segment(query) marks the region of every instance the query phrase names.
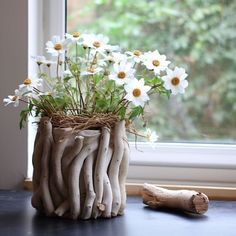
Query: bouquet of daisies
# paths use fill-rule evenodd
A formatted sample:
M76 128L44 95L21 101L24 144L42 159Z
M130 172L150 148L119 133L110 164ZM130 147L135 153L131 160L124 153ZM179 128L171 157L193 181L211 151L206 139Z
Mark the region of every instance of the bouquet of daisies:
M51 118L54 126L65 127L72 126L78 129L86 129L99 127L105 124L110 126L115 122L124 119L130 123L137 117L144 116L145 108L150 99L150 95L155 93L168 96L180 93L184 93L188 83L186 79L187 75L184 69L179 67L175 67L169 68L170 64L165 55L160 54L158 50L145 52L138 50L122 52L119 46L109 44L109 39L101 34L83 34L76 32L72 34L68 34L62 39L58 36L53 36L51 41L46 42L46 51L55 60L48 60L43 56L36 56L34 59L38 66L38 71L37 78L28 78L23 81L16 90L14 94L7 97L3 101L6 106L12 104L16 107L21 102L27 103L27 108L21 111L21 116L20 127L22 127L26 121L29 114L38 117L46 116ZM152 132L148 131L149 138L153 136Z

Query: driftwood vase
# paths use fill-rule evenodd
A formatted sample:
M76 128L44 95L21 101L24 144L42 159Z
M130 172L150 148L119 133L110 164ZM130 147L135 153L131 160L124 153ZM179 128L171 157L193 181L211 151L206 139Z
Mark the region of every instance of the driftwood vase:
M125 184L129 160L129 147L125 132L125 121L118 121L113 128L103 127L98 130L91 130L75 131L71 128L61 128L53 127L48 117L42 117L39 125L35 140L33 156L33 165L34 169L33 176L33 187L32 206L48 216L56 216L74 219L87 219L101 217L108 218L123 214L126 201L126 195Z

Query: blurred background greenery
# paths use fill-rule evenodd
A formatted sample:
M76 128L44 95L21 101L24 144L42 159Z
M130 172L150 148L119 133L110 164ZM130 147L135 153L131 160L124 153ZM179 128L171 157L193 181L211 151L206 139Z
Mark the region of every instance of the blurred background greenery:
M159 96L153 97L146 114L147 124L150 128L155 129L160 137L159 141L170 142L236 143L236 1L232 0L142 0L67 0L67 32L75 31L95 33L100 33L109 36L111 44L119 44L125 49L153 50L157 49L176 65L185 67L189 76L189 86L184 96L173 97L169 99Z

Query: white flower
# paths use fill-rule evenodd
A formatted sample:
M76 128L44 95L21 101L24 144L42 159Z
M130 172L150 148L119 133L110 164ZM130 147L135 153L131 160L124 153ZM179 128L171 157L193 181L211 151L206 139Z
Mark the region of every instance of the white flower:
M7 106L12 103L13 103L15 108L16 107L19 105L19 99L21 99L22 95L21 90L20 92L17 88L15 91L15 95L8 95L8 97L3 99L3 102L5 106Z
M134 60L135 63L140 63L141 59L142 52L138 50L134 50L133 52L129 51L126 52L127 56L128 54L132 60Z
M52 65L57 63L58 62L51 60L47 60L47 58L44 62L44 64L48 67L50 67Z
M32 56L32 57L36 63L40 66L41 64L45 64L46 58L43 56Z
M128 60L127 55L124 54L119 52L113 52L112 54L108 55L106 59L107 59L107 61L119 64L120 63Z
M141 59L143 63L149 70L153 70L156 75L160 74L161 71L165 71L170 63L170 61L166 61L166 57L165 55L161 55L158 51L159 50L156 50L152 52L146 52L142 57L141 55Z
M60 37L58 36L53 36L51 41L48 41L46 44L46 49L48 53L52 54L52 56L57 56L61 54L65 54L64 53L66 49L67 43L64 39L60 39Z
M19 91L23 92L22 93L22 94L27 92L29 91L33 91L34 88L37 88L42 86L43 80L40 78L36 78L33 80L29 78L28 78L24 80L22 85L21 83L19 86Z
M120 47L117 45L111 45L107 44L105 51L108 55L109 54L113 52L116 52L120 50Z
M119 64L115 63L113 66L114 71L109 75L109 79L115 81L116 85L123 85L123 84L127 83L133 79L134 79L134 74L135 70L132 68L132 64L128 63L125 61Z
M43 56L32 56L32 58L39 66L43 64L47 65L49 68L51 65L52 64L56 64L56 61L48 60Z
M124 98L131 102L136 106L144 106L145 102L149 100L149 97L147 93L151 88L150 86L145 86L144 83L144 79L137 80L135 77L130 83L125 85L124 87L126 92L127 92L126 96Z
M151 130L152 129L147 128L149 129L146 129L145 135L148 141L148 142L153 143L157 141L158 140L158 136L156 132Z
M109 48L108 44L109 38L101 34L96 35L94 34L83 34L82 37L82 45L87 48L92 48L96 50L96 51L103 52L108 48Z
M183 93L185 92L185 88L188 86L188 82L186 79L187 75L188 76L184 68L175 67L174 70L167 69L167 75L162 77L162 79L164 82L164 86L167 90L171 90L172 94L175 95L179 93Z
M66 33L65 36L66 36L66 40L65 40L67 44L72 43L77 43L81 44L82 42L82 34L79 32L74 32L71 34Z
M86 75L93 75L98 73L102 71L102 68L100 67L95 67L97 68L91 67L90 69L90 67L85 70L87 71L83 71L81 74L81 76Z

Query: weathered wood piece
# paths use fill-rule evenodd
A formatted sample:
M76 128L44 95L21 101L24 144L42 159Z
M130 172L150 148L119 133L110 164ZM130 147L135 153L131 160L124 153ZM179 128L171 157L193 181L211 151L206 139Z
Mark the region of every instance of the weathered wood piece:
M204 214L208 209L208 205L209 201L207 196L203 193L198 192L191 190L170 190L155 186L155 185L145 183L143 186L142 195L143 199L143 203L155 209L164 208L168 208L177 209L197 214Z

